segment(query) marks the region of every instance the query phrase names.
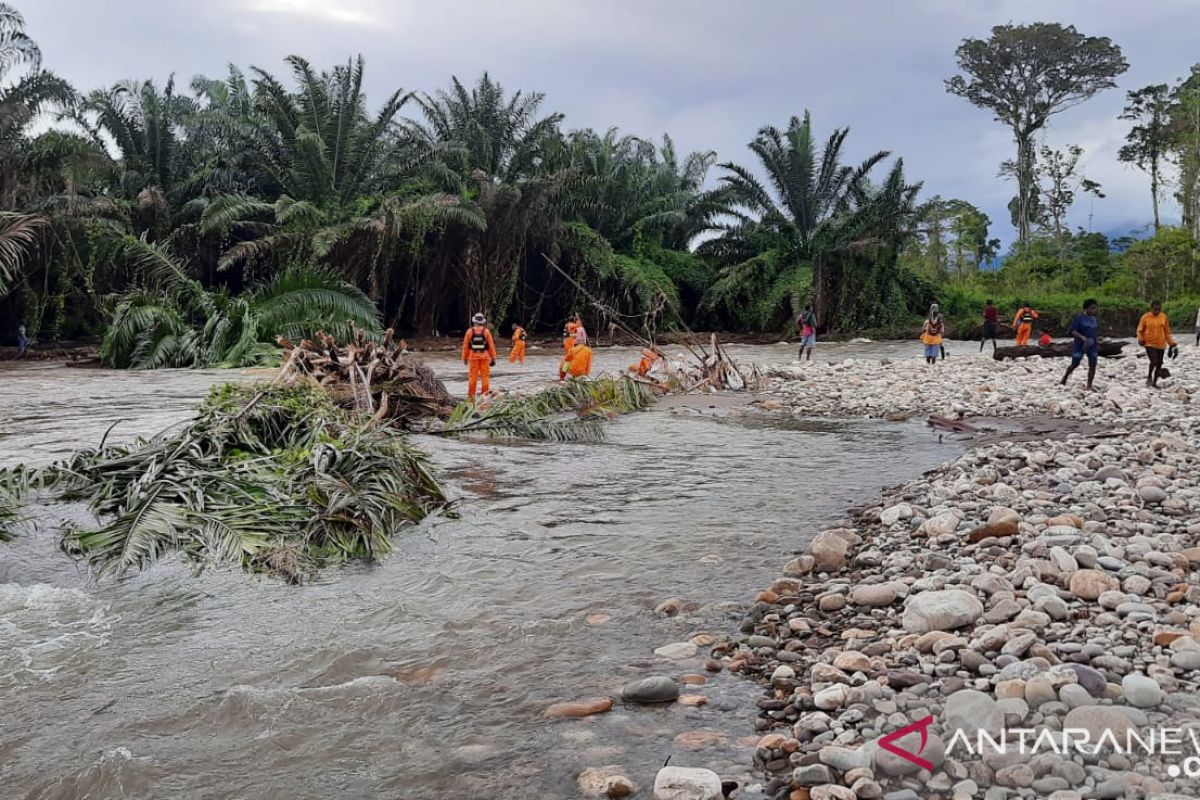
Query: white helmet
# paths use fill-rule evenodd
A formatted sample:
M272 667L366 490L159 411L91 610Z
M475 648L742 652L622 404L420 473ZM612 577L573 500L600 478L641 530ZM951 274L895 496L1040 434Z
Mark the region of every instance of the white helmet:
M473 324L478 325L482 325L486 323L486 317L481 313L476 313L472 319Z

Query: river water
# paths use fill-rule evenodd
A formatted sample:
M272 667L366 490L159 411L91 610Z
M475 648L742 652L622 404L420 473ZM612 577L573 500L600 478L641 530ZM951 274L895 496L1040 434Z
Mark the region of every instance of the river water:
M269 798L577 798L576 775L586 767L620 765L646 796L661 764L709 766L748 785L757 686L734 676L709 676L707 707L624 707L589 719L549 722L539 716L550 702L617 693L625 682L652 675L703 672L703 660L672 662L654 656L654 648L702 633L736 632L744 604L771 581L789 554L852 506L955 455L959 448L916 423L805 421L768 423L740 416L730 404L705 400L665 405L612 422L605 444L487 444L421 438L460 504L461 519L432 518L403 534L395 554L381 566L332 569L301 588L219 567L198 575L172 559L122 581L97 583L56 548L56 529L84 512L66 505L37 508L35 522L14 542L0 545L0 796L27 800ZM36 365L0 368L0 464L43 463L100 440L114 420L113 438L153 432L186 418L209 384L245 374L213 371L112 372ZM535 385L554 369L553 353L536 353L524 367L500 366L496 385ZM920 356L914 344L823 345L818 357ZM744 360L776 364L794 357L790 346L734 348ZM632 349L598 350L597 368L614 370L636 359ZM447 355L430 357L453 391L462 391L460 368ZM672 595L689 603L680 617L658 618L652 609Z

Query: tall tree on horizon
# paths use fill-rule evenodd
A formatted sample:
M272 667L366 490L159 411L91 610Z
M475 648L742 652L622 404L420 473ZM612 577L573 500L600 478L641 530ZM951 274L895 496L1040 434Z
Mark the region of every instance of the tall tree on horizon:
M955 52L961 73L946 80L946 91L994 113L995 119L1011 129L1017 148L1014 173L1018 184L1015 217L1020 245L1027 247L1030 237L1031 210L1037 196L1035 137L1048 123L1052 116L1080 104L1102 90L1116 86L1115 79L1129 68L1120 48L1106 37L1090 37L1078 32L1074 26L1039 22L1028 25L995 25L988 39L964 39Z
M1169 151L1172 133L1170 118L1172 94L1166 84L1156 84L1127 92L1127 103L1118 119L1135 122L1125 137L1126 144L1119 149L1118 156L1120 161L1132 164L1149 175L1152 199L1155 232L1161 227L1160 219L1159 198L1161 183L1161 166Z

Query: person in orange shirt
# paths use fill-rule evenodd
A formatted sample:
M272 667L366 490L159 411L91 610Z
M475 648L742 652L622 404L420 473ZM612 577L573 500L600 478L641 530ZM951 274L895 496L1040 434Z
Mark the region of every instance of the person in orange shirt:
M587 344L575 344L571 349L560 365L559 374L559 381L565 380L567 374L574 378L582 378L590 374L592 359L592 350Z
M1154 301L1151 306L1151 310L1142 316L1138 324L1136 335L1139 345L1143 346L1149 360L1149 367L1146 386L1157 389L1157 384L1163 365L1163 360L1168 346L1178 346L1172 335L1168 317L1162 311L1161 301Z
M523 327L516 323L512 324L512 345L508 360L512 363L525 363L527 333Z
M473 401L476 394L477 383L481 383L482 392L486 395L490 390L490 367L495 365L496 349L492 335L486 326L486 319L482 313L476 313L472 319L472 326L465 332L462 348L462 361L468 368L468 399Z
M1013 325L1016 329L1016 346L1027 346L1031 336L1034 322L1039 316L1038 312L1029 305L1025 304L1019 309L1014 317Z
M580 319L578 314L573 314L564 327L563 340L564 355L569 355L571 348L575 345L577 332L582 326Z
M661 356L655 350L646 348L641 351L641 357L637 365L629 365L628 370L635 373L638 377L644 377L648 375L654 364Z

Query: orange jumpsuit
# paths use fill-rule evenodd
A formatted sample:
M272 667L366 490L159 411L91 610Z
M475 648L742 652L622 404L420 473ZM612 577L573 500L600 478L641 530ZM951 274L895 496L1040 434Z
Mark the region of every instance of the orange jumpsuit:
M644 377L648 374L659 357L657 353L648 349L643 349L640 361L635 365L631 365L628 369L640 377Z
M563 343L564 349L564 355L569 356L571 350L575 343L576 333L581 326L580 324L574 321L569 321L566 325Z
M1039 316L1037 311L1028 306L1020 308L1014 318L1013 324L1016 329L1016 346L1027 346L1032 333L1033 323Z
M568 372L573 378L586 377L590 372L592 360L592 350L588 345L574 345L560 366L559 379L563 380Z
M524 363L525 361L527 334L523 327L518 326L513 330L512 341L512 347L509 356L509 361L513 363Z
M476 394L477 383L482 382L482 393L487 394L490 390L490 366L496 357L496 350L492 334L484 325L473 325L464 335L462 350L462 359L468 366L468 398L473 399Z

